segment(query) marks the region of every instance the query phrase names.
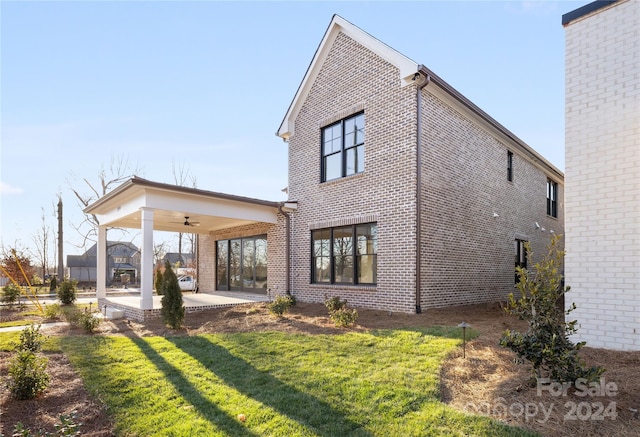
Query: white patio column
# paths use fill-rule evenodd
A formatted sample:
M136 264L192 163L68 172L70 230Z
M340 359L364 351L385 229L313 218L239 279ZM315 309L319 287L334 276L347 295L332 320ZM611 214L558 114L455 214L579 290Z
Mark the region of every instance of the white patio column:
M154 210L150 208L141 208L141 225L142 237L141 260L140 287L141 287L140 308L144 310L153 309L153 238L154 216Z
M96 250L97 250L96 281L96 295L97 299L102 299L106 298L106 279L107 257L107 228L104 226L98 226L98 236Z

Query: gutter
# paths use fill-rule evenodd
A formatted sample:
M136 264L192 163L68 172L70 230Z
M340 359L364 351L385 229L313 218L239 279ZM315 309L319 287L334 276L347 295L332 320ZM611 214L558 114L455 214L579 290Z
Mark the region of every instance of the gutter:
M422 313L421 302L421 231L422 207L421 197L422 187L422 105L422 89L426 87L431 81L431 75L423 72L424 66L420 65L414 77L414 81L420 79L416 88L417 102L417 146L416 148L417 158L416 202L416 257L415 261L416 269L415 292L415 300L416 314Z
M286 295L291 296L291 273L290 269L291 247L291 219L290 212L297 209L297 205L293 206L295 202L286 202L279 204L278 211L285 217L286 223L286 255L285 259L286 281ZM285 206L289 211L284 210Z

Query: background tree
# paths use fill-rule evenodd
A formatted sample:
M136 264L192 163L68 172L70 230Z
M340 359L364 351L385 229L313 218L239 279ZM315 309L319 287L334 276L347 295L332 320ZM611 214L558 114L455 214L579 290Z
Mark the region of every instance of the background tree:
M172 168L174 179L175 185L184 187L197 188L197 181L195 177L190 175L188 165L186 168L184 162L178 163L172 160ZM182 242L183 244L183 235L184 235L181 231L178 235L178 254L182 255L183 253ZM195 239L194 234L187 234L192 236L191 237L192 242ZM191 246L192 253L194 248L193 242ZM193 260L193 253L192 258Z
M33 241L35 249L33 255L39 266L41 268L42 278L46 280L48 274L49 264L50 239L52 235L50 227L47 224L45 217L44 208L41 208L41 226L39 230L31 236Z
M23 286L28 285L36 270L31 259L23 250L16 247L12 248L7 248L3 247L0 262L0 266L2 271L7 277L12 278L20 285Z
M83 210L88 206L103 196L122 183L141 171L138 166L132 166L126 158L120 156L116 158L112 157L108 168L102 166L97 176L97 180L93 181L85 177L81 177L72 172L71 179L68 183L71 190L75 196L79 207ZM97 239L97 231L100 224L98 218L93 214L84 214L83 220L79 223L71 223L71 225L78 233L82 239L82 243L78 247L86 248L89 242L94 243ZM126 230L120 229L124 234Z
M163 319L166 325L173 329L178 329L183 325L185 310L183 304L183 300L177 277L173 271L170 263L166 260L165 265L165 270L163 276L163 285L164 293L161 302L162 305L161 312Z

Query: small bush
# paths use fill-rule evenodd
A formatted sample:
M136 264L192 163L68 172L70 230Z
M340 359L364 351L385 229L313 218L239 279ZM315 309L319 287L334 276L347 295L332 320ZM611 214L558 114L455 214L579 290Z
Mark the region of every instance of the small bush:
M66 313L66 318L73 328L82 328L85 332L90 334L94 333L96 328L100 325L102 319L94 316L94 314L86 310L81 310L75 309Z
M278 317L282 317L289 309L291 307L295 304L295 298L292 296L285 296L277 295L274 300L268 304L268 309L270 312Z
M25 351L30 352L35 354L41 350L42 345L46 338L40 331L40 325L28 324L20 333L20 342L16 349L20 351Z
M162 305L161 312L163 319L166 325L173 329L177 329L181 327L184 320L185 310L183 304L182 293L179 286L178 280L171 267L170 263L166 260L165 265L165 271L163 275L163 287L164 293L161 302Z
M338 309L330 313L330 318L334 323L336 327L348 327L354 325L358 317L358 311L354 308L347 308L346 306Z
M353 326L358 318L358 314L356 309L348 308L347 305L347 300L342 300L337 296L325 300L325 305L329 312L329 316L334 323L336 327L346 327Z
M47 388L49 381L49 376L46 372L47 358L39 356L32 352L27 350L20 350L15 357L11 359L8 373L10 377L8 387L13 397L18 400L32 399L38 396Z
M2 298L1 297L2 302L8 304L9 308L12 309L14 305L19 298L21 292L20 288L13 284L10 284L3 287Z
M162 271L159 269L156 270L155 285L155 289L157 294L159 295L163 295L164 293L164 280Z
M337 296L325 300L325 305L329 312L330 313L339 310L345 306L346 306L347 302L346 300L342 300L338 297Z
M27 428L19 421L15 426L13 436L16 437L67 437L80 436L81 434L79 430L81 425L82 424L76 423L76 411L74 410L68 415L60 415L60 421L54 425L56 432L54 433L44 432L41 430L34 432Z
M57 287L57 279L54 275L51 279L49 289L51 292L56 291Z
M510 349L518 355L519 359L531 363L532 378L550 377L554 381L561 382L574 381L580 377L595 382L606 369L598 366L587 367L577 352L586 342L573 343L569 337L577 332L576 321L564 321L576 307L573 303L565 312L557 306L557 301L571 289L562 282L562 269L565 252L560 247L561 237L556 235L551 238L547 252L538 263L533 263L533 256L529 243L526 243L528 265L532 265L531 271L520 267L515 268L519 281L516 285L520 293L519 298L510 293L506 309L508 313L517 316L528 323L528 330L524 333L508 330L504 332L500 342L501 346Z
M50 320L55 320L60 319L61 313L61 309L59 304L55 303L47 305L44 306L44 315L45 319Z
M57 294L58 298L62 304L67 305L73 304L76 300L77 284L77 280L67 279L62 281L61 281L58 287Z

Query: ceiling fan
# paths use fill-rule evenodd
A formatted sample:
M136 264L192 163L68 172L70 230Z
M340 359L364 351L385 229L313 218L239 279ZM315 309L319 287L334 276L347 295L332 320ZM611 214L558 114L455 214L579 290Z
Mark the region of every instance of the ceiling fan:
M200 222L194 221L190 221L189 219L190 217L188 216L183 217L185 218L184 222L172 222L175 223L181 223L185 226L193 227L200 226Z

